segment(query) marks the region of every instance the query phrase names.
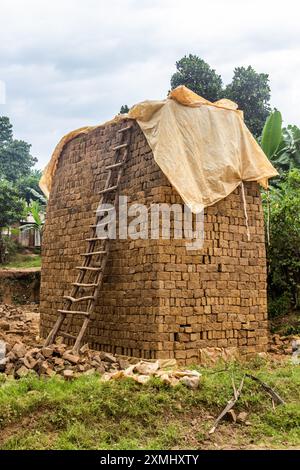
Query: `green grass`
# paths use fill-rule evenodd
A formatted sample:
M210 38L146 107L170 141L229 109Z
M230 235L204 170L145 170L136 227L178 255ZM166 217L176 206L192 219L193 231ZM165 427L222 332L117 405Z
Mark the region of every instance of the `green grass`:
M300 447L300 367L284 364L270 365L260 360L247 365L231 364L226 372L218 371L218 366L214 369L198 369L203 373L199 390L192 391L181 385L171 389L154 378L147 384L142 386L129 379L102 383L98 375L82 376L72 381L65 381L59 377L45 379L32 376L18 380L2 379L0 386L0 449L187 449L216 448L216 446L249 448L254 445L272 448ZM249 426L222 421L214 435L208 437L208 431L232 394L231 376L234 375L237 384L247 370L256 375L276 389L286 401L286 405L277 406L274 411L270 399L257 384L246 378L242 395L235 408L235 412L248 411Z
M14 258L15 259L1 267L3 268L32 268L41 267L41 256L37 254L16 254Z

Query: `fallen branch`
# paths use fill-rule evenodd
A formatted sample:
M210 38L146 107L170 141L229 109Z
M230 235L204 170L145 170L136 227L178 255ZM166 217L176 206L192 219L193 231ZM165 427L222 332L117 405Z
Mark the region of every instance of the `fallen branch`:
M233 381L233 387L234 395L228 402L226 406L221 413L217 418L212 428L210 429L209 434L213 434L215 431L219 423L222 419L233 407L237 401L241 393L244 383L245 375L242 380L238 389L236 391L236 389Z
M260 379L250 374L246 374L247 377L260 384L263 389L269 394L274 402L278 404L285 404L285 401L281 398L277 392L264 382Z

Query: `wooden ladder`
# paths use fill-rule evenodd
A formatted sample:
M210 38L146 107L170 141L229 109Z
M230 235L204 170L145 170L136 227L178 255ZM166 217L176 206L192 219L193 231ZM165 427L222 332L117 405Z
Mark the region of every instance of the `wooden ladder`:
M101 196L96 214L95 224L90 226L91 232L91 236L85 240L88 242L87 251L81 255L84 259L82 265L75 268L79 270L76 281L71 285L73 286L70 294L63 297L65 301L64 309L58 309L58 317L45 342L45 346L53 344L58 334L75 341L73 348L74 353L78 353L84 336L91 319L95 304L103 283L104 273L105 267L107 263L109 252L109 239L107 236L97 237L97 228L107 225L107 221L103 223L104 218L112 209L101 208L101 204L112 204L116 208L118 200L118 189L123 173L124 165L127 161L131 138L131 133L132 123L128 124L117 132L121 135L119 144L112 148L114 152L113 163L104 169L108 171L108 175L105 184L104 189L99 192ZM69 333L71 329L74 316L80 316L84 318L79 332L77 336L73 335ZM60 331L67 316L69 316L66 331ZM83 303L86 309L75 307Z

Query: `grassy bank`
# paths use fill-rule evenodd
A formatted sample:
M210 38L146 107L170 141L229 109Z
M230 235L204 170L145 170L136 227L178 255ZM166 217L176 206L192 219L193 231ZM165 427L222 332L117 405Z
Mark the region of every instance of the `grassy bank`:
M82 376L69 383L57 377L46 379L32 377L19 380L2 380L0 391L0 449L150 449L257 448L300 448L300 367L284 364L271 364L260 361L246 366L232 364L227 371L222 371L223 366L199 370L203 373L200 389L193 391L182 385L171 388L156 380L142 386L128 379L124 380L101 383L98 375ZM208 438L208 431L232 394L231 376L235 377L237 384L246 371L253 373L276 389L286 402L274 410L269 396L255 383L246 377L242 395L235 408L236 412L244 411L248 413L248 425L223 421L212 436Z
M13 268L15 269L20 268L24 269L28 268L32 268L41 267L41 256L38 254L23 254L19 253L14 256L14 259L10 262L0 267L6 269Z

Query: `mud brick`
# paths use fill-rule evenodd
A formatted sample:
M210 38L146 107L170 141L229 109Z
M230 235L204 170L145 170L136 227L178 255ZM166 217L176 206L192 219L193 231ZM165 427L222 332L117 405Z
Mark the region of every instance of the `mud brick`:
M27 353L23 360L25 366L29 369L34 369L36 366L38 362L35 358L28 354Z
M24 377L29 374L29 369L24 365L17 369L17 371L15 373L17 377L22 378L20 377Z
M16 343L12 349L11 353L13 353L16 357L20 358L24 356L26 353L26 346L22 343Z
M187 355L187 351L175 351L175 358L178 359L186 359Z
M186 240L174 239L173 232L170 239L118 239L110 241L110 253L103 286L95 306L93 322L88 330L86 339L94 348L111 355L122 354L154 359L174 357L183 364L196 361L200 350L207 347L238 347L240 354L248 355L260 351L266 351L267 344L266 269L262 204L257 182L244 182L251 240L247 240L242 198L240 186L224 199L205 209L204 223L205 239L203 248L194 252L186 250ZM58 162L49 201L43 239L43 256L41 302L41 336L47 336L56 319L57 311L62 305L62 295L68 295L76 275L74 268L82 261L80 254L86 252L85 238L90 234L89 225L94 223L94 212L99 204L99 193L105 182L105 166L112 163L112 152L106 151L118 142L118 130L125 123L108 123L74 139L65 146ZM121 179L120 194L128 196L130 203L153 203L182 204L181 198L168 181L156 163L145 138L138 125L134 124L126 169ZM66 345L48 356L63 356L71 343L69 339ZM72 334L78 334L81 324L80 318L75 318L72 327ZM255 338L258 344L251 344Z
M54 350L54 346L48 346L50 347L45 347L41 349L41 354L46 358L47 358L53 355Z
M67 369L63 371L63 375L66 380L69 380L73 378L74 377L74 373L73 370Z
M68 361L73 364L77 364L79 362L80 358L78 355L75 355L68 352L65 352L62 357L63 359Z

